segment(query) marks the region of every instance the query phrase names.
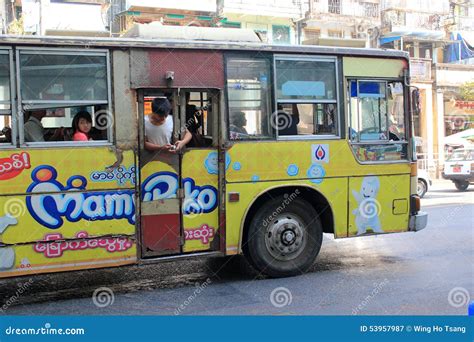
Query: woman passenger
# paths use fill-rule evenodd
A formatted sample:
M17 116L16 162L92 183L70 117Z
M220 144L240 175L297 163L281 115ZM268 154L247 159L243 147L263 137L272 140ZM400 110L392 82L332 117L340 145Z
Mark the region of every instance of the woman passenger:
M72 123L73 132L73 141L87 141L92 140L90 134L92 127L92 119L90 114L86 111L79 111L75 116Z

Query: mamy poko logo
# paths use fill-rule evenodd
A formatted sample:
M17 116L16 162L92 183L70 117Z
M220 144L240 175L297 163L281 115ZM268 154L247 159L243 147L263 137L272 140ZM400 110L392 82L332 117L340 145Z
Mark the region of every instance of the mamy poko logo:
M67 221L76 222L82 219L87 220L104 220L127 219L129 223L135 224L135 204L134 195L132 190L124 191L116 191L81 193L80 191L86 190L87 182L86 178L82 176L73 176L68 179L66 186L57 181L57 172L52 166L46 165L42 165L35 168L32 173L32 184L28 187L27 192L32 193L40 193L37 195L30 195L26 197L27 208L34 219L44 226L53 229L57 229L63 225L63 216ZM64 192L59 194L56 192Z
M327 144L320 144L316 145L312 145L312 163L316 163L320 162L329 163L330 159L329 152L329 145Z
M18 154L17 153L13 154L8 158L4 158L0 159L0 180L5 180L13 178L20 174L24 169L29 169L31 166L29 153L23 152Z
M189 178L182 179L184 192L183 213L187 215L199 213L208 213L213 211L217 206L217 189L211 185L199 186L195 185L194 179ZM142 184L142 201L154 201L167 199L176 197L179 183L177 174L165 171L156 173L148 177Z

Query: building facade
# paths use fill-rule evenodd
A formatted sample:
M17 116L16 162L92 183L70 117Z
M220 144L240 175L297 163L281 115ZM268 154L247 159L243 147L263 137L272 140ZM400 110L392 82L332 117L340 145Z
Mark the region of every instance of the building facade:
M4 25L7 33L35 35L64 35L87 36L109 36L109 21L107 17L107 12L109 5L108 0L15 0L6 2L5 18L6 22Z
M122 8L114 22L119 23L118 27L114 27L114 32L123 32L130 28L133 23L141 23L160 22L164 25L240 28L251 29L258 33L263 41L276 44L296 44L295 22L303 15L306 8L303 1L285 0L265 0L261 1L239 0L218 0L188 1L150 0L117 0L113 2Z
M381 18L380 13L380 0L310 0L308 3L308 12L306 16L304 32L304 43L309 44L363 47L376 47L379 34L379 30Z
M453 34L457 34L459 27L466 25L465 16L459 16L459 12L469 16L473 14L469 11L459 11L458 5L448 0L433 1L429 0L381 0L381 13L382 21L380 42L381 47L400 49L406 51L410 54L411 73L412 85L420 92L420 101L421 113L414 118L415 135L420 137L418 149L422 167L427 169L435 176L439 176L446 153L446 146L444 140L447 135L472 127L473 122L472 117L468 115L467 109L456 105L460 99L460 87L468 81L474 81L474 66L469 66L465 60L453 60L447 58L447 50L460 44L453 39ZM470 7L470 0L463 0L463 7Z

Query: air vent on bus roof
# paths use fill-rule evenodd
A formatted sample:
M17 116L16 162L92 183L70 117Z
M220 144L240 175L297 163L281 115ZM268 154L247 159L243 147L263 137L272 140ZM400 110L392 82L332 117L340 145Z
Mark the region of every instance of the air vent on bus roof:
M210 41L245 42L253 42L257 43L261 41L258 35L253 30L249 29L220 28L191 26L166 26L158 22L154 22L149 24L134 24L128 31L123 34L123 37L147 39L157 39L164 40L168 39L175 40L187 40Z

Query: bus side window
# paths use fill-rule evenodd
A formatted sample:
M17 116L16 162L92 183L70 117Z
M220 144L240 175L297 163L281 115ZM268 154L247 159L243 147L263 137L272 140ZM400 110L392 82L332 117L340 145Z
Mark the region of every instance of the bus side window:
M108 109L110 105L110 96L107 65L108 61L106 52L100 52L53 50L44 51L38 50L26 50L18 49L19 65L19 99L23 116L23 121L19 127L23 132L23 143L36 143L74 141L80 144L97 141L106 142L110 140L109 134L113 121L112 114Z
M213 116L214 114L212 109L210 92L199 92L185 92L186 102L186 110L185 127L193 136L192 140L188 143L187 147L199 148L211 146L213 142L212 130Z
M319 135L337 135L338 114L337 99L336 64L336 60L332 58L318 58L288 57L276 58L276 84L277 110L276 126L279 136L285 136L304 135L308 136Z
M271 103L271 76L270 61L264 58L230 57L226 59L226 70L227 78L226 82L228 107L228 136L230 140L271 139L275 137L275 129L272 122Z
M350 113L349 138L353 144L353 149L357 157L361 161L377 161L400 160L406 159L409 156L407 151L408 145L405 136L405 124L403 86L401 82L393 82L370 80L350 80L348 83L348 90L350 101L349 107Z
M16 143L16 138L13 131L14 118L12 112L13 105L11 95L11 87L13 87L10 76L13 68L11 60L11 51L5 50L0 50L0 146L5 145L11 145Z

